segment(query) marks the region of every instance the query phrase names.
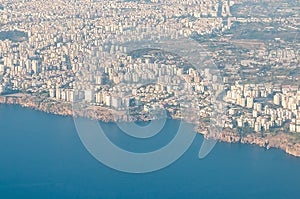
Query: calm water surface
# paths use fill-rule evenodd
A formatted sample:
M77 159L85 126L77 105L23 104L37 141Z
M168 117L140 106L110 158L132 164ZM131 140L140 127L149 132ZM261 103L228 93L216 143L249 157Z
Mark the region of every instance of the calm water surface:
M139 198L226 198L230 199L275 198L300 198L300 159L290 156L279 150L267 150L254 146L236 144L218 143L208 157L202 160L198 160L198 152L202 142L202 136L197 136L193 144L183 157L170 166L162 170L146 174L129 174L116 171L106 167L93 158L86 150L82 144L76 132L72 118L50 115L16 106L0 105L0 198L7 199L13 198L44 199L52 198L59 199L99 199L122 198L126 199ZM148 140L140 142L123 134L114 124L102 124L110 139L119 146L128 150L141 152L154 150L168 143L173 137L178 125L178 121L168 121L165 129L158 135Z

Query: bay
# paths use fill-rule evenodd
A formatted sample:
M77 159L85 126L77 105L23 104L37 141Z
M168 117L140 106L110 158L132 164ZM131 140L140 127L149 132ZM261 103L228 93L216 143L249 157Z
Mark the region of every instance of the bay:
M268 150L255 146L238 144L218 143L210 154L204 159L198 159L198 152L203 140L202 135L197 135L191 147L180 159L166 168L151 173L141 174L130 174L117 171L107 167L99 162L90 155L81 142L75 128L72 117L65 117L52 115L12 105L0 105L0 198L10 199L21 198L36 199L34 198L77 199L142 198L225 198L231 199L238 198L300 198L300 159L286 154L282 151L274 149ZM171 140L175 134L178 126L178 121L169 120L161 134L141 143L121 132L114 123L101 123L111 141L117 145L130 151L144 152L154 150L163 146Z

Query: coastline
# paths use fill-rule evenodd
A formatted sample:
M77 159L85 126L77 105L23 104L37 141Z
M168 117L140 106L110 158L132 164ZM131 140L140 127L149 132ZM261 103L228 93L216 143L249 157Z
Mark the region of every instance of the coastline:
M71 103L57 101L48 99L44 100L32 95L18 93L16 94L4 95L0 96L0 104L4 104L19 105L23 107L29 108L47 113L52 114L64 116L71 116L86 117L99 120L105 122L123 121L125 122L142 121L146 121L153 120L158 118L149 118L141 117L129 118L125 116L119 112L111 113L113 110L103 107L91 107L82 111L74 113L72 107ZM245 136L240 135L232 129L226 129L221 132L213 134L208 132L208 128L206 124L202 122L198 122L195 125L195 132L199 133L203 135L205 139L212 139L217 140L220 142L234 143L238 143L256 145L267 149L274 148L279 149L284 151L288 154L296 157L300 157L300 145L299 141L291 135L281 132L275 135L269 134L263 137L259 134L255 133L248 134ZM170 119L177 119L175 117L170 116Z

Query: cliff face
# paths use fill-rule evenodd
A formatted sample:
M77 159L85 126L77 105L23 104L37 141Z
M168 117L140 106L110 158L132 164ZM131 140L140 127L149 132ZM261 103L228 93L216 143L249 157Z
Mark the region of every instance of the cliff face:
M142 116L138 116L130 118L127 117L125 113L120 112L116 112L112 115L112 110L104 107L90 107L86 109L81 110L74 113L72 107L71 103L66 103L55 101L46 100L42 100L34 96L26 94L16 94L14 95L0 96L0 103L5 104L14 104L19 105L23 107L27 107L31 108L48 113L59 115L68 116L77 116L100 120L104 122L123 121L127 121L129 122L141 120L144 121L156 119L157 118L146 118ZM287 153L294 156L300 157L300 144L298 140L294 137L283 132L275 135L269 134L263 137L259 134L253 133L242 137L238 133L233 130L228 130L217 133L209 133L209 125L203 122L197 122L195 127L195 131L203 134L205 139L213 139L218 140L222 142L235 143L250 144L254 144L268 149L273 148L277 148L283 150Z
M23 107L27 107L42 111L48 113L50 113L60 115L72 115L72 111L70 105L61 103L46 101L37 100L37 98L26 94L22 94L20 95L16 95L0 96L0 103L21 105Z
M245 135L247 136L242 137L235 133L231 132L221 132L217 134L206 134L204 135L206 139L214 139L218 140L222 142L235 143L250 144L254 144L267 149L274 148L280 149L291 155L298 157L300 157L300 145L296 139L292 136L282 132L278 134L274 135L268 134L267 136L263 137L259 134L254 134L256 133Z

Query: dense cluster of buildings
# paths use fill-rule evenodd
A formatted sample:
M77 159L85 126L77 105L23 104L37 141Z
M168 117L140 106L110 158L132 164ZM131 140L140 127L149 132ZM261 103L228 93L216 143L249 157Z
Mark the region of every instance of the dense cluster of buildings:
M219 77L217 68L198 70L192 67L187 67L170 55L167 55L168 59L154 59L153 55L149 52L142 56L125 54L130 50L124 44L130 41L138 42L151 40L176 39L183 37L209 35L215 32L223 32L230 29L234 22L242 23L255 22L276 22L282 20L277 18L270 18L236 17L232 16L231 7L236 3L231 0L203 0L165 1L161 0L141 1L63 1L57 0L49 2L33 1L19 1L3 1L3 9L0 9L0 21L1 31L6 31L13 36L17 30L28 34L26 38L19 38L20 42L15 42L8 38L0 41L0 94L18 91L39 95L47 94L51 100L71 102L83 101L91 105L123 110L127 107L137 107L137 113L146 113L152 110L165 108L174 115L180 116L179 105L192 109L196 116L193 120L210 116L214 110L212 100L209 96L226 89L227 93L224 99L230 109L226 118L220 123L224 127L242 127L249 126L257 132L269 130L273 127L280 127L289 122L289 130L293 132L300 132L299 102L300 96L296 88L278 88L274 85L242 84L229 85L228 79ZM261 58L267 58L277 63L279 58L284 63L297 59L295 53L287 50L279 50L266 53L262 51L247 53L251 59L241 61L240 66L247 66L252 65Z
M226 95L225 101L232 105L229 111L229 115L231 115L237 126L242 128L248 125L253 128L256 132L269 131L273 127L281 127L286 125L289 131L300 133L300 107L299 109L300 101L300 94L298 86L284 86L268 84L249 84L243 85L237 84L232 86Z
M68 2L60 1L49 2L31 1L3 1L4 10L0 10L1 26L1 31L13 31L18 30L28 33L28 39L22 42L14 43L8 39L0 42L0 73L2 77L0 89L1 93L12 90L21 90L33 92L33 93L66 87L73 80L70 74L79 70L82 66L83 58L86 54L90 54L99 48L104 49L108 47L112 53L116 51L118 47L110 44L114 35L130 35L133 33L139 33L138 38L143 39L147 35L143 33L145 29L153 28L158 30L159 34L163 36L162 30L165 30L165 36L176 36L176 34L184 35L188 36L197 30L197 34L208 34L217 29L227 28L222 17L230 14L228 1L219 2L214 0L210 2L206 1L196 7L194 5L198 2L191 1L187 1L181 6L169 6L175 2L154 3L134 2L99 1L72 1ZM196 9L203 14L198 14L198 20L192 20L187 17L190 13L191 9ZM221 15L217 16L212 12L219 12L220 4L222 9ZM215 16L213 17L201 17L203 16ZM172 30L176 30L174 34Z

